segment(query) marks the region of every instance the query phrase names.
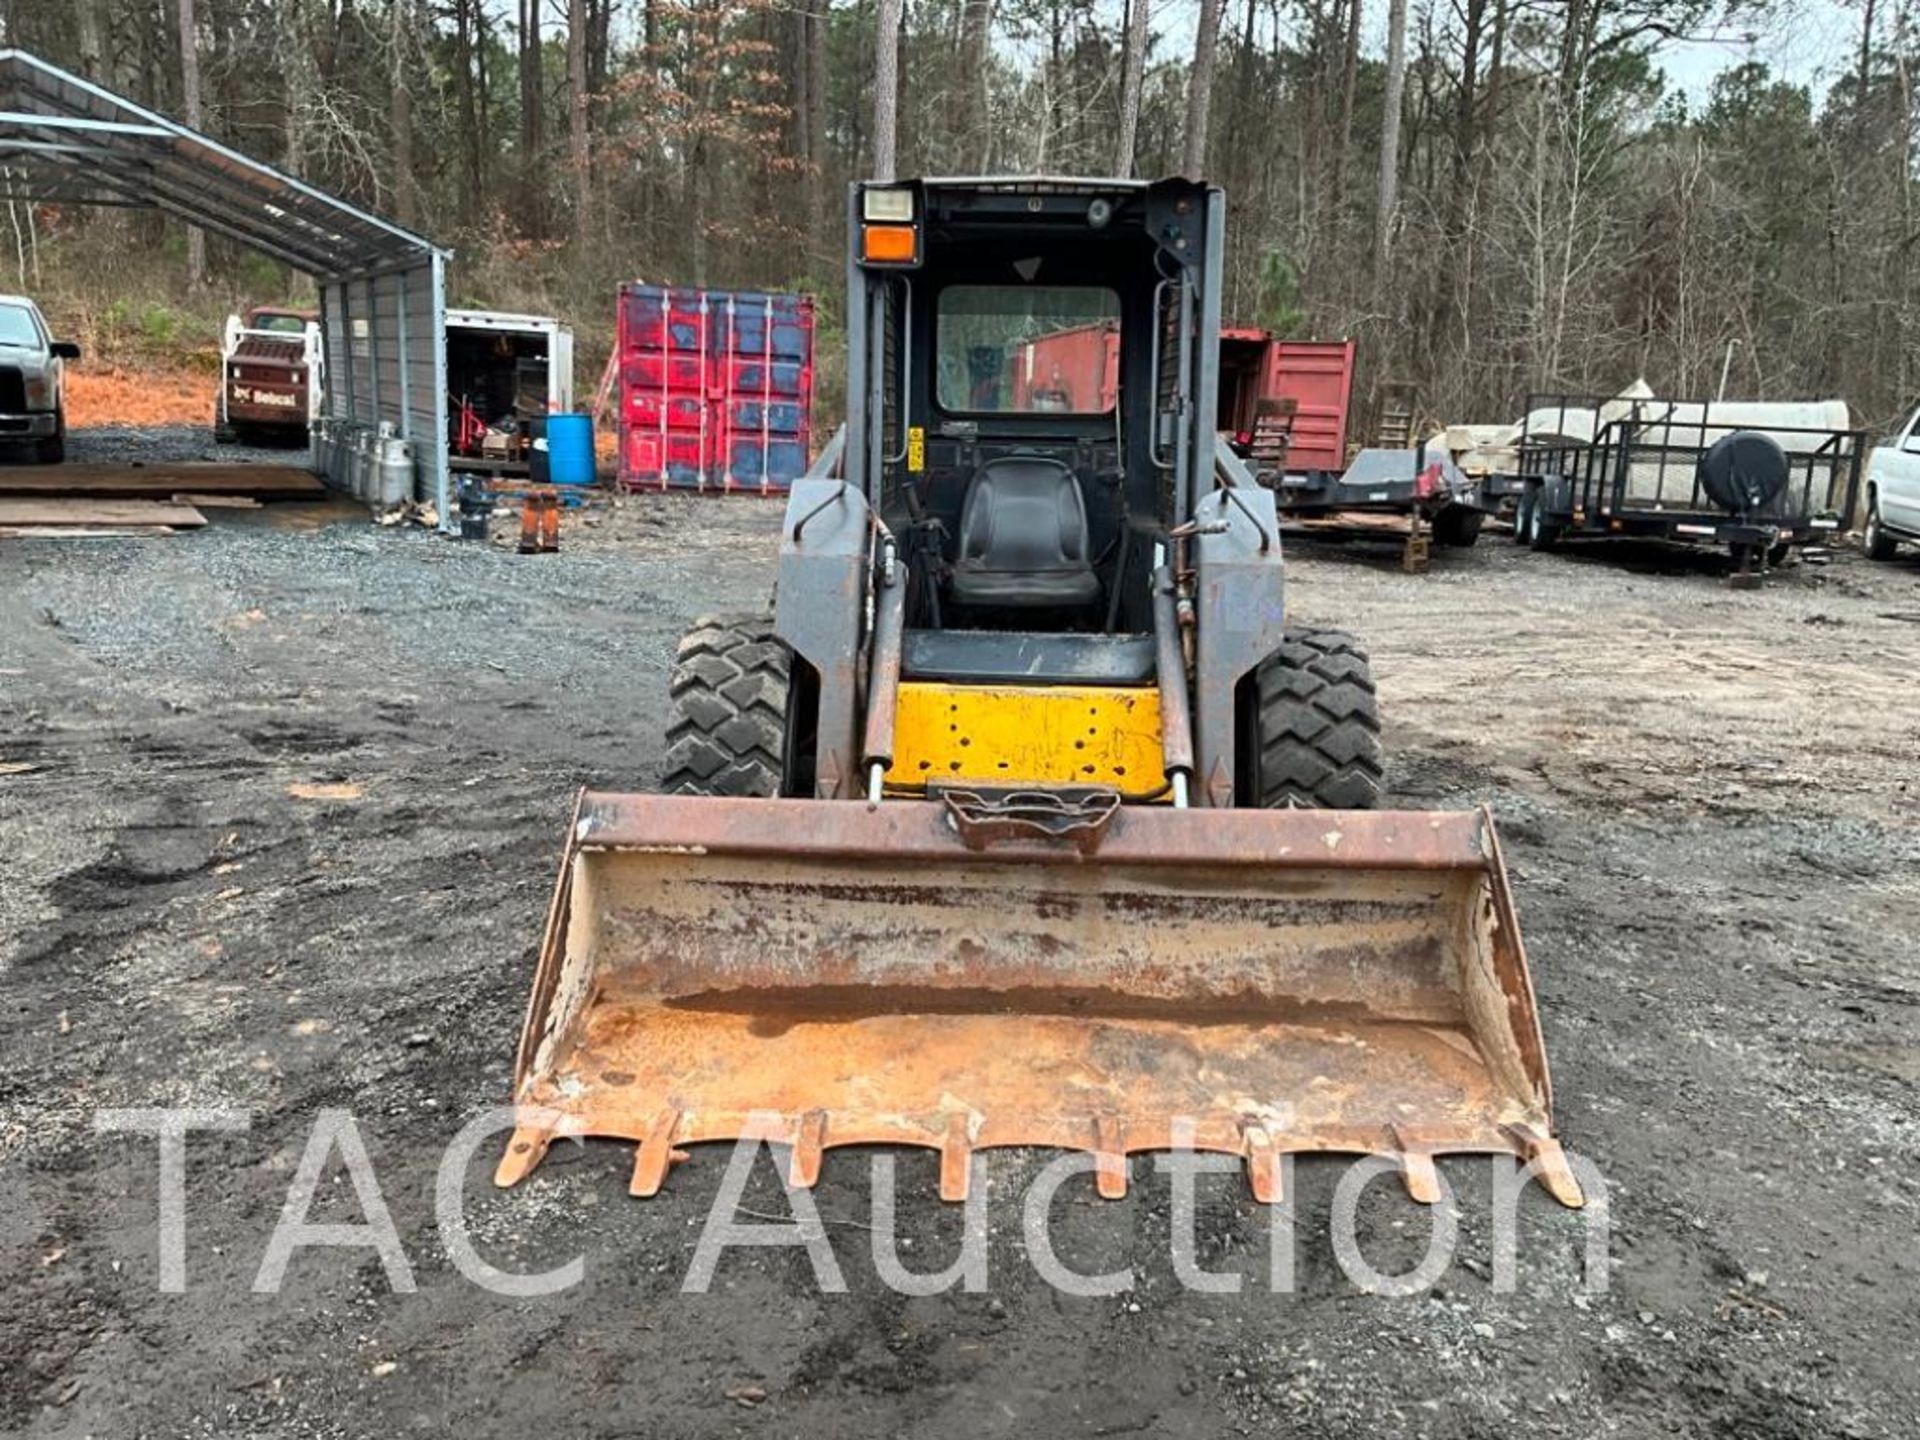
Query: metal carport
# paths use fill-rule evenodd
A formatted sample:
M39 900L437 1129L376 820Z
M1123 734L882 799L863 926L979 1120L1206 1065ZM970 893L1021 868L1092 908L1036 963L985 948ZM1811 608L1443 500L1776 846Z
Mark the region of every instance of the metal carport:
M443 528L450 524L444 349L444 251L426 239L21 50L0 50L0 201L156 209L250 247L311 276L319 289L326 356L325 412L336 440L376 433L383 423L412 445L416 497L435 504ZM315 445L315 459L331 484L347 485L347 443Z

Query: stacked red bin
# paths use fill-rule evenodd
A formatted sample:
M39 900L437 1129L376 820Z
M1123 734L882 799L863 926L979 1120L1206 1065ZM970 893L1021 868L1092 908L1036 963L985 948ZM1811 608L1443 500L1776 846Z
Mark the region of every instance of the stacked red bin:
M619 481L628 490L682 489L781 495L805 472L810 458L815 322L811 296L635 284L621 286L617 326Z

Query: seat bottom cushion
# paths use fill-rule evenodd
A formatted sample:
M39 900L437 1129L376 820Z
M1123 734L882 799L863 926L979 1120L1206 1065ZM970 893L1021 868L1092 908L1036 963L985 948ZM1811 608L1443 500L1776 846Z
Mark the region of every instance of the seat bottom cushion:
M1033 572L1000 572L970 569L960 566L952 572L949 592L954 600L964 605L1032 608L1046 606L1081 606L1099 601L1102 587L1092 569Z

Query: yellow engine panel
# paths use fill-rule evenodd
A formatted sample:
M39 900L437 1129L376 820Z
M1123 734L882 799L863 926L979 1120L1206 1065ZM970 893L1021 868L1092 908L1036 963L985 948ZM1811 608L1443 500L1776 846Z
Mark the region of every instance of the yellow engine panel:
M893 764L884 778L890 787L918 787L932 781L1008 784L1101 785L1139 795L1164 786L1160 701L1157 687L985 686L902 681L898 690Z

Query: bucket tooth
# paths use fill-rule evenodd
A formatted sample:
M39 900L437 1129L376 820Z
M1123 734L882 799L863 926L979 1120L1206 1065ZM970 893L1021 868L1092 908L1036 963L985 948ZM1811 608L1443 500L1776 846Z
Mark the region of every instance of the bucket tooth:
M828 1116L826 1110L816 1109L802 1116L792 1147L789 1165L788 1182L791 1188L813 1188L819 1180L828 1126Z
M1243 1133L1250 1186L1255 1200L1260 1203L1278 1205L1284 1200L1283 1155L1266 1128L1258 1126L1245 1126Z
M956 1111L948 1115L940 1152L939 1195L946 1202L964 1202L969 1195L973 1144L969 1115Z
M493 1178L497 1187L506 1188L519 1183L540 1164L552 1142L554 1131L550 1125L527 1123L516 1126Z
M1400 1159L1403 1181L1410 1197L1414 1202L1425 1205L1432 1205L1441 1201L1443 1193L1432 1155L1415 1152L1403 1153Z
M1508 1132L1515 1142L1525 1163L1531 1168L1542 1184L1557 1201L1570 1208L1584 1208L1585 1198L1559 1141L1531 1126L1515 1125L1508 1127Z
M1403 1181L1410 1197L1415 1203L1432 1206L1442 1200L1443 1192L1430 1146L1409 1132L1405 1127L1396 1126L1392 1129Z
M1093 1120L1096 1184L1098 1194L1105 1199L1120 1199L1126 1196L1129 1178L1123 1123L1117 1116L1103 1115Z
M673 1162L685 1158L685 1153L674 1150L673 1141L681 1119L679 1111L669 1110L656 1117L648 1128L636 1151L629 1189L631 1195L644 1198L658 1193Z

